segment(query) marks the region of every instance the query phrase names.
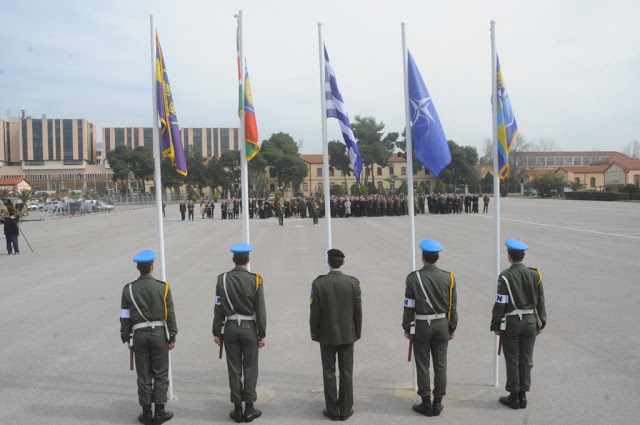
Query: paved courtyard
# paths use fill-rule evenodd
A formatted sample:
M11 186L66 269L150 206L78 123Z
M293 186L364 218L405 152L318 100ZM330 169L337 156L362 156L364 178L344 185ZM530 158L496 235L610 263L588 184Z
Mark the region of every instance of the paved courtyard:
M362 285L364 319L362 339L356 343L354 372L355 412L349 424L415 424L435 421L446 424L635 424L640 410L640 261L640 204L539 199L502 198L501 243L508 237L523 239L530 247L524 263L541 268L547 301L548 326L536 342L532 388L527 409L513 412L496 402L504 394L505 362L500 358L500 388L492 388L494 336L488 331L494 291L494 224L492 199L490 215L416 216L416 241L432 237L445 246L438 266L455 273L458 287L459 327L449 347L448 388L441 417L428 419L413 412L410 406L420 399L411 389L411 369L407 359L408 344L401 327L404 279L410 270L407 217L333 219L333 246L346 252L345 273L358 277ZM21 256L0 255L0 398L0 424L136 424L139 411L135 373L129 370L129 355L119 338L119 311L122 286L138 277L132 257L142 249L157 249L155 209L141 209L21 224L34 253L20 237ZM251 221L252 269L264 275L268 319L266 347L261 350L257 406L265 413L256 423L273 424L325 423L319 346L310 340L308 318L310 282L324 272L325 222L314 228L310 219L287 220L281 229L274 219ZM230 246L242 240L242 221L179 221L178 205L169 205L164 225L167 279L172 285L179 332L172 358L175 398L167 405L176 415L171 424L232 423L225 360L218 360L211 333L215 276L232 268ZM509 266L501 244L501 269Z

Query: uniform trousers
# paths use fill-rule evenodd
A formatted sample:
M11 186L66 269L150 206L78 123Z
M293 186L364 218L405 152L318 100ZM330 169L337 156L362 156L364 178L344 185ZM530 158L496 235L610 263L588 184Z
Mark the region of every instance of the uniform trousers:
M531 382L531 370L533 366L533 356L534 346L537 334L537 328L535 316L533 314L523 315L522 321L518 316L507 316L506 328L503 338L503 348L507 372L506 390L511 393L516 393L522 391L529 391Z
M426 320L416 320L416 332L414 336L414 351L416 367L418 390L418 396L428 396L431 394L429 369L431 356L433 362L434 376L434 384L433 397L442 397L446 394L447 378L446 367L447 369L447 350L450 335L447 318L438 319L432 320L430 326Z
M139 329L134 332L133 343L137 375L139 403L142 407L152 403L161 404L166 404L167 398L167 391L169 383L168 376L168 363L169 365L168 343L164 327L158 327L152 328L145 328Z
M242 402L249 403L254 403L257 399L256 387L258 376L258 364L259 354L257 330L255 322L251 320L245 320L241 321L239 326L237 320L227 319L224 329L224 344L227 361L231 403L238 404ZM244 383L242 379L244 373Z
M323 378L326 409L331 417L347 416L351 410L353 405L353 370L354 344L330 345L325 345L321 343L320 345L323 370ZM336 390L336 353L338 358L339 382L339 390L337 394Z

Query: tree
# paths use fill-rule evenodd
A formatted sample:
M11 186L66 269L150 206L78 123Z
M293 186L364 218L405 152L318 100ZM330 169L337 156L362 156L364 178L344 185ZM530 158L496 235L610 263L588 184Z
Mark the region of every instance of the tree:
M632 158L639 159L640 159L640 141L637 140L639 139L634 139L628 143L622 151L622 153Z
M248 163L248 176L249 194L253 197L263 197L268 187L268 179L265 172L268 164L261 151L259 151Z
M152 149L144 146L140 146L130 151L128 157L128 162L129 171L132 172L140 187L144 188L144 180L150 180L153 178L155 167Z
M196 150L193 146L189 145L185 151L185 156L188 172L185 178L185 183L192 187L197 187L199 195L202 195L202 189L207 184L205 176L206 172L206 168L204 164L204 158L200 152Z
M413 173L416 174L425 166L417 159L415 152L415 143L412 143L412 163ZM396 141L396 146L402 151L397 155L402 157L407 158L406 145L406 130L403 130L402 135L403 139Z
M486 138L483 140L482 151L482 157L480 158L480 162L483 163L492 162L493 160L494 145L492 139L490 138Z
M32 192L28 190L21 190L18 194L18 196L21 201L23 205L26 205L32 197Z
M330 193L332 196L336 196L339 197L344 196L346 192L344 187L341 185L335 184L337 185L333 185L330 189Z
M162 157L161 162L161 174L162 186L163 191L167 188L173 189L178 193L180 193L180 188L185 181L185 177L181 174L176 171L176 167L172 165L170 157Z
M567 183L566 181L566 186L570 188L573 191L579 191L585 188L586 186L587 185L583 182L577 181L568 181Z
M286 187L286 184L300 184L308 174L308 167L306 163L300 159L300 155L298 151L298 146L292 137L287 133L280 132L272 134L270 138L262 142L261 151L270 169L270 173L278 179L278 187Z
M476 148L471 146L461 146L449 139L448 144L451 155L451 162L441 174L440 179L447 182L452 185L464 184L471 185L475 185L479 183L475 167L478 161L478 154Z
M210 188L210 195L215 198L215 191L218 190L218 194L220 191L218 188L222 187L223 188L228 185L226 172L217 157L211 157L205 168L203 177L204 181L204 185Z
M231 150L223 153L220 157L220 164L225 170L226 178L226 182L225 189L227 189L231 186L235 184L235 188L239 188L241 184L240 154L240 152L235 150Z
M364 183L366 184L370 175L375 184L375 177L373 171L373 164L377 164L383 167L387 166L389 158L395 149L398 137L398 133L389 133L383 138L384 123L376 121L374 117L364 117L356 115L354 120L351 124L352 129L358 145L362 158L363 165L365 168L365 176Z
M334 140L328 142L329 167L332 171L336 169L341 172L344 177L344 180L346 184L346 176L350 176L352 171L351 166L351 160L347 154L346 145L339 141Z
M0 198L7 198L11 196L12 195L12 191L9 189L0 189Z
M546 174L537 177L532 180L531 185L537 192L539 196L550 196L552 190L556 190L560 193L562 193L565 183L561 177L555 174Z

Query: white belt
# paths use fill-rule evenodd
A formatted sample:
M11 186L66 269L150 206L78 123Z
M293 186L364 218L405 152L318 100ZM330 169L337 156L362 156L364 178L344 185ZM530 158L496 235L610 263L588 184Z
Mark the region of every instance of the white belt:
M255 317L254 315L250 316L237 314L232 314L234 315L228 315L227 318L229 320L236 320L239 326L241 321L246 320L251 321L255 321Z
M436 313L438 314L428 315L424 315L416 314L415 316L415 320L426 320L430 326L431 320L432 320L444 318L446 317L446 313Z
M145 328L149 327L154 328L157 326L162 327L166 326L165 325L163 321L150 321L152 322L146 321L148 322L142 322L134 325L133 327L133 331L137 330L138 329Z
M524 315L531 314L535 313L533 309L516 309L511 312L505 314L505 316L515 316L515 315L519 316L520 320L522 320L522 316Z

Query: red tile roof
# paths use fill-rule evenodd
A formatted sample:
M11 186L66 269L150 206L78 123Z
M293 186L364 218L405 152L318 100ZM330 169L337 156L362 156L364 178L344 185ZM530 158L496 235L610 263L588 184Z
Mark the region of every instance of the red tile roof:
M14 186L24 181L31 185L31 184L26 178L20 177L3 177L5 178L0 178L0 186Z

